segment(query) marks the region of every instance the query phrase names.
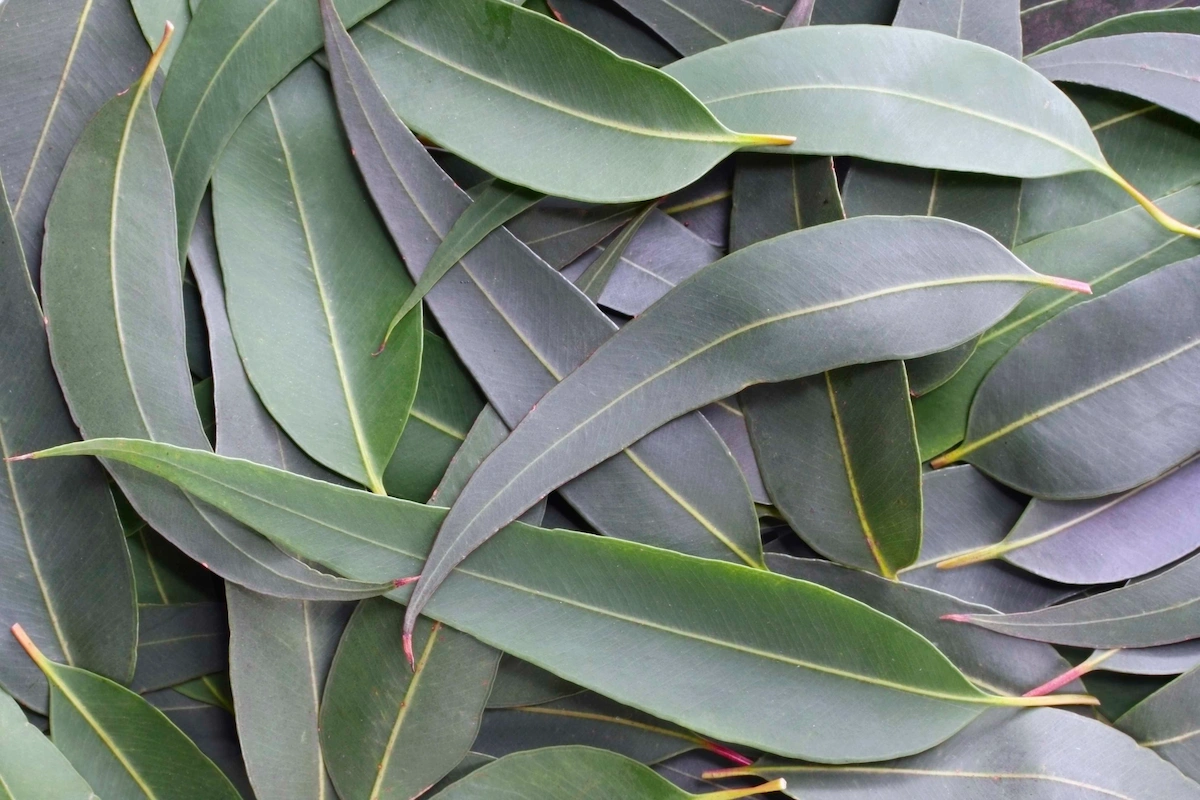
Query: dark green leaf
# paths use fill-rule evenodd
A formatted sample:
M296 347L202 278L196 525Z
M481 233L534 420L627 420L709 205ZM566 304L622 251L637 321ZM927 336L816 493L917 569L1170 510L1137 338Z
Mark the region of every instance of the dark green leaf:
M190 699L178 690L167 689L144 695L145 699L161 711L207 756L216 764L245 799L251 800L255 797L250 786L237 733L237 727L233 716L228 710Z
M661 66L678 58L678 54L611 0L547 0L553 12L560 20L613 50L620 55L653 66Z
M494 761L492 757L470 751L463 760L440 781L430 788L426 794L430 797L436 796L443 789L481 767Z
M139 694L168 687L225 669L228 663L229 631L224 604L215 603L172 605L141 605L139 611L137 665L130 688Z
M990 705L1043 705L1081 701L1073 696L1018 698L982 694L922 637L888 617L822 587L753 569L609 538L533 528L517 522L473 555L469 564L458 569L428 607L430 616L584 687L707 736L810 760L871 760L919 751L947 738ZM444 514L443 510L320 482L235 459L145 441L93 440L47 452L93 454L143 465L272 536L305 556L362 579L414 573ZM781 612L805 623L782 628L774 621ZM862 646L844 647L848 637Z
M24 625L33 639L52 657L127 682L133 673L137 626L132 568L104 473L92 464L46 465L6 463L0 489L0 626ZM4 458L79 438L53 373L42 315L26 269L17 232L0 182L0 457ZM12 639L0 638L0 685L29 708L46 712L48 692L44 677L33 667Z
M751 496L755 503L769 505L771 501L766 492L749 435L743 410L734 398L727 398L705 406L700 411L718 433L738 462L750 490Z
M477 470L448 516L410 603L410 623L452 567L497 530L550 491L679 415L757 383L787 380L857 363L924 355L968 339L1008 311L1035 285L1055 285L1056 280L1034 273L988 236L958 223L935 219L870 217L824 225L768 240L740 251L702 270L629 324L537 403L537 407ZM962 313L942 314L950 302Z
M1120 650L1101 664L1097 669L1128 674L1157 675L1176 675L1191 670L1200 665L1200 640L1193 640L1180 643L1149 648L1136 648Z
M1157 32L1200 33L1200 11L1189 8L1168 8L1164 9L1134 12L1106 19L1065 38L1045 46L1032 55L1036 56L1075 42L1107 36L1132 33Z
M579 693L582 689L540 668L509 655L504 655L501 659L486 707L492 709L536 705L548 702Z
M956 38L985 44L1015 58L1022 57L1020 0L901 0L893 24L900 27L930 30Z
M594 205L556 198L545 198L537 205L515 218L506 226L511 233L527 245L541 258L555 268L563 268L628 221L636 212L636 205Z
M152 49L156 49L162 40L166 23L170 22L174 30L174 38L169 44L160 66L164 73L169 70L170 64L191 20L191 10L188 0L131 0L131 4L142 32Z
M1200 667L1178 678L1131 709L1115 721L1116 727L1132 737L1143 747L1151 748L1194 780L1200 780L1200 681Z
M466 756L476 737L500 653L438 622L421 625L416 642L416 670L410 670L398 645L404 612L393 603L376 598L359 604L338 647L324 693L321 714L321 744L334 785L342 797L408 800L446 775Z
M765 0L755 3L730 0L616 0L620 4L683 54L688 55L738 39L778 29L796 0Z
M0 787L6 800L40 800L51 797L55 800L99 800L85 781L42 732L28 722L17 704L7 695L0 693L0 755Z
M648 203L643 208L600 252L574 281L575 285L591 300L596 303L600 302L618 265L623 261L625 252L655 207L655 203Z
M797 230L843 219L844 214L831 159L824 157L784 157L776 155L748 153L737 155L733 192L733 208L730 221L730 250L739 250L767 239Z
M380 332L399 298L412 289L384 228L378 223L339 128L333 97L323 72L311 62L294 71L251 112L225 150L214 177L213 204L230 320L245 368L262 402L291 437L315 460L378 493L384 492L383 474L401 436L416 391L421 354L421 314L406 319L389 346L377 355Z
M957 374L967 363L978 347L978 337L954 348L906 362L906 369L911 395L915 398L920 397L943 385Z
M1089 0L1061 0L1052 4L1038 0L1023 0L1022 21L1024 43L1026 52L1031 52L1113 18L1116 13L1145 9L1155 9L1179 5L1175 0Z

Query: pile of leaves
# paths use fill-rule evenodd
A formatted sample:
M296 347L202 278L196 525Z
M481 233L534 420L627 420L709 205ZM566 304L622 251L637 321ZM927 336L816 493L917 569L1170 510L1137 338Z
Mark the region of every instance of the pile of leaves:
M2 0L0 13L0 433L0 623L0 796L17 800L369 800L436 796L445 800L737 797L1187 800L1200 797L1200 313L1200 65L1200 10L1167 0L760 0Z

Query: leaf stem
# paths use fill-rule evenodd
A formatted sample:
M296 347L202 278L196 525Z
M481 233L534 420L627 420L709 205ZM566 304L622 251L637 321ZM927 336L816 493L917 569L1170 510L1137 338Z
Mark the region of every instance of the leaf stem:
M1025 693L1024 697L1039 697L1047 695L1070 683L1095 669L1099 665L1116 655L1121 650L1115 649L1103 651L1098 651L1080 664L1039 686Z
M39 668L44 669L44 663L47 661L44 655L33 642L20 624L14 624L11 628L11 632L13 636Z
M1171 232L1193 238L1200 238L1200 229L1185 224L1166 213L1113 169L1107 166L1101 171L1125 191L1141 206L1147 211L1154 220Z
M1015 548L1015 545L1004 542L982 547L945 559L936 563L937 569L951 569L966 566L1001 557Z
M1015 697L1009 696L994 696L992 699L997 706L1026 708L1031 707L1079 705L1096 706L1102 704L1098 698L1088 695L1070 694L1052 695Z
M785 779L780 778L770 782L754 787L726 790L699 795L700 800L738 800L738 798L745 798L759 793L778 792L785 790L787 785ZM705 773L706 777L711 773Z
M144 85L149 85L153 80L159 66L165 55L173 36L174 26L172 22L166 20L163 36L159 44L153 53L141 77L140 82Z

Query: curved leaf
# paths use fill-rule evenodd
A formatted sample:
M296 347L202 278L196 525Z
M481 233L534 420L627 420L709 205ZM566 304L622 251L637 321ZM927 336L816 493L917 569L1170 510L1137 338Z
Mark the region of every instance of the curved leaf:
M874 26L817 26L792 28L725 45L668 65L663 70L683 83L727 125L779 131L797 137L786 152L858 156L888 163L1019 177L1040 177L1078 171L1109 170L1085 119L1065 95L1029 67L990 48L926 31Z
M125 434L209 448L195 405L185 355L181 278L174 240L174 210L169 169L148 89L154 63L128 92L108 102L87 127L65 167L48 214L43 277L44 306L54 364L70 409L84 435ZM368 588L320 573L295 560L252 531L198 504L186 495L138 473L117 468L116 481L141 517L191 557L225 578L268 592L321 597L359 597L373 592Z
M56 659L128 682L133 672L137 625L132 567L104 473L91 464L65 465L61 468L6 463L0 489L0 624L6 627L18 622L26 625L32 638ZM0 457L5 458L78 438L52 369L42 316L22 255L21 244L0 182L0 346ZM27 707L43 713L47 710L47 683L11 639L0 640L0 685Z
M225 150L214 176L213 206L231 325L247 373L270 414L310 456L339 473L382 494L384 470L397 446L417 388L422 342L421 314L406 319L390 346L375 356L380 331L397 300L413 288L385 231L376 219L338 126L333 98L322 70L311 62L294 71L251 112Z
M623 57L634 59L652 66L660 66L678 58L678 54L629 15L621 13L615 6L588 0L546 0L558 19L606 46Z
M805 800L831 800L858 794L875 800L909 800L914 797L961 797L976 800L1092 800L1096 798L1120 798L1124 800L1194 800L1200 796L1200 788L1154 754L1139 747L1125 735L1096 720L1051 708L1022 713L997 712L983 717L945 745L916 757L863 767L826 767L765 761L750 768L727 771L721 774L752 774L767 778L784 777L789 784L788 795Z
M1032 501L1013 529L1000 543L943 562L944 569L998 556L1026 570L1063 583L1080 584L1114 583L1142 575L1174 562L1200 548L1200 522L1194 500L1200 490L1200 461L1193 459L1150 482L1125 493L1084 501Z
M610 538L534 528L517 523L472 556L470 564L459 568L428 608L431 616L485 642L620 702L714 738L815 761L872 760L922 750L945 739L990 705L1038 706L1091 700L1069 695L1026 698L983 695L919 634L868 607L816 585L725 562L698 558ZM307 557L361 578L413 573L445 512L439 509L341 487L205 452L136 440L95 440L60 447L45 454L93 454L134 463L166 477ZM780 628L780 612L804 623ZM403 601L404 591L388 596Z
M506 425L515 426L543 394L614 332L616 326L578 291L501 227L477 245L427 297L426 304ZM761 565L761 545L752 505L738 466L711 427L699 416L688 416L562 489L561 494L600 532L705 556ZM327 29L332 73L344 123L363 172L411 274L418 278L439 242L470 201L436 165L416 139L391 112L347 34L331 19Z
M0 170L31 274L37 287L42 256L43 225L51 198L70 151L91 117L113 96L128 87L131 78L142 70L150 54L127 0L68 0L48 4L42 0L6 0L0 7L0 106L9 110L0 149Z
M450 569L497 530L551 490L681 414L757 383L787 380L853 364L924 355L970 338L1012 307L1035 285L1055 285L1055 280L1032 272L988 236L958 223L933 219L873 217L828 224L778 237L740 251L702 270L621 330L560 384L549 391L516 429L476 471L446 519L409 606L410 625ZM962 313L943 313L950 302ZM908 324L911 317L921 317L921 325Z
M1120 650L1100 664L1097 669L1107 671L1138 675L1177 675L1200 666L1200 640L1191 640L1185 642L1148 648L1133 648Z
M1193 669L1145 699L1116 720L1115 726L1135 739L1141 746L1152 749L1194 780L1200 780L1200 717L1196 716L1200 704L1200 669Z
M487 705L488 710L543 704L579 693L582 689L540 668L509 655L502 655Z
M1147 32L1106 36L1077 42L1031 58L1026 62L1050 80L1093 86L1133 95L1195 120L1200 120L1200 101L1195 86L1200 79L1200 59L1196 55L1200 47L1200 40L1190 33Z
M39 668L46 674L51 686L50 722L53 742L101 797L146 800L240 800L240 795L220 770L161 712L134 693L102 677L46 659L16 625L13 632Z
M180 687L173 689L166 689L146 694L144 698L160 711L190 739L225 775L244 798L254 797L246 772L235 721L230 710L190 698Z
M494 0L443 0L437 3L393 3L355 30L355 39L390 105L407 125L498 177L546 194L608 204L653 199L690 183L740 146L786 143L787 138L730 132L678 82L654 69L621 58L577 32L541 14ZM539 148L525 147L524 136L536 136ZM520 136L495 134L501 130L525 132ZM560 68L565 59L573 65L569 71ZM546 151L558 154L554 159L543 158Z
M0 786L7 800L40 800L49 796L59 800L99 800L85 781L42 732L29 723L17 704L7 695L0 693L0 756Z
M780 27L796 0L765 0L755 3L732 0L616 0L619 4L657 33L681 53L688 55L738 39L775 30Z
M176 54L171 75L164 86L157 112L174 181L179 253L185 253L196 216L221 152L244 118L274 86L321 46L321 21L315 0L208 0L196 11ZM384 5L387 0L336 0L342 17L352 24Z
M909 0L902 0L892 24L899 27L930 30L959 39L981 43L998 50L1014 58L1022 58L1020 0Z
M1114 35L1150 32L1200 33L1200 12L1192 8L1168 8L1158 10L1138 11L1114 17L1101 21L1065 38L1044 46L1030 57L1037 56L1079 41Z
M968 622L1012 636L1067 645L1107 649L1151 647L1200 638L1200 615L1196 611L1200 601L1200 556L1193 557L1155 576L1112 590L1038 611L1001 615L955 615L955 621Z
M599 304L609 285L617 267L624 259L624 254L652 211L655 211L655 203L648 203L621 230L600 252L573 282L593 302Z
M1123 491L1147 482L1200 450L1200 400L1194 390L1200 378L1200 258L1156 271L1102 297L1063 313L1022 340L987 374L972 403L965 443L934 461L934 467L965 458L990 475L1027 494L1054 499L1090 498Z

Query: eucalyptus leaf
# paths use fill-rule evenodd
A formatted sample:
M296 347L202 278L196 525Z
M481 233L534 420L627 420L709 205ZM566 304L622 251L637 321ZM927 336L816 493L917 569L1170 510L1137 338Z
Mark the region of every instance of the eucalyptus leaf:
M241 800L238 792L219 769L165 715L136 694L101 676L48 660L26 637L17 625L13 632L40 669L46 674L51 686L50 718L53 742L101 797L155 800L164 796L177 800Z
M1200 119L1200 102L1194 90L1200 75L1200 59L1196 56L1200 43L1193 33L1146 32L1112 35L1084 40L1030 58L1026 63L1051 80L1094 86L1136 96L1195 120Z
M176 255L171 175L148 90L155 67L154 62L128 92L111 100L89 124L66 165L48 213L43 276L43 298L54 365L73 416L85 437L118 434L155 438L201 448L210 447L196 409L185 354L180 267ZM319 573L287 555L254 532L198 504L190 497L146 476L118 468L117 483L143 519L183 551L223 577L266 592L314 597L359 597L379 591Z
M607 697L713 738L816 761L874 760L933 747L992 705L1032 706L1091 701L1077 696L1003 697L981 693L924 638L879 612L821 587L758 570L604 537L533 528L516 522L472 556L469 566L460 567L427 609L434 618ZM439 509L341 487L210 453L136 440L94 440L53 449L45 454L95 454L141 464L274 537L302 555L363 579L417 571L444 512ZM773 620L773 609L785 609L805 624L781 629ZM730 606L745 611L735 617L725 612ZM846 636L863 645L846 649ZM405 589L388 597L405 600Z
M141 71L150 55L128 0L69 0L47 4L44 0L8 0L0 5L0 106L7 110L4 136L0 138L0 171L35 287L39 284L44 222L54 189L73 146L91 117Z
M243 760L243 755L234 718L229 710L189 698L177 689L166 689L147 694L143 697L158 709L196 745L226 776L245 800L252 800L255 796L250 786Z
M925 395L949 381L963 368L974 354L978 346L978 339L974 339L953 348L906 362L906 370L911 395L914 399Z
M337 472L382 494L383 474L404 429L417 388L422 342L421 314L406 319L389 346L377 355L380 331L394 306L412 288L386 232L374 215L338 125L335 104L323 72L312 62L294 71L251 112L225 150L214 177L213 205L230 321L248 375L271 415L310 456Z
M636 205L628 204L614 206L589 204L557 198L545 198L538 204L512 220L506 227L518 239L524 243L542 259L556 269L566 267L633 217L637 209Z
M1052 43L1060 41L1092 26L1098 25L1113 17L1114 12L1124 12L1157 9L1178 5L1174 0L1122 0L1117 4L1103 0L1063 0L1052 5L1032 0L1023 0L1022 23L1026 52L1032 52Z
M1016 614L994 615L969 614L955 617L956 621L967 622L1013 636L1067 645L1101 648L1151 647L1200 638L1200 617L1194 609L1200 602L1198 575L1200 571L1200 557L1194 556L1167 570L1123 587L1037 611Z
M658 34L682 54L689 55L738 39L779 29L795 0L766 0L756 3L742 2L734 0L617 0L617 2Z
M143 605L139 607L137 665L130 688L139 694L168 687L225 669L228 663L229 630L224 605L215 603L172 605Z
M655 204L649 202L633 219L629 221L589 265L582 272L574 281L575 285L592 301L599 304L610 283L616 268L624 259L624 254L633 239L641 229L651 212L655 211Z
M1120 650L1101 664L1097 669L1128 674L1155 675L1177 675L1200 666L1200 640L1191 640L1179 643L1148 648L1133 648Z
M734 399L724 399L701 408L701 412L718 433L737 461L745 478L754 502L768 506L771 501L766 492L746 424L744 411Z
M437 3L393 3L355 30L355 40L393 110L407 125L498 177L546 194L594 202L615 203L653 199L688 184L740 146L787 144L789 137L732 132L675 80L654 69L621 58L577 32L541 14L494 0L443 0ZM521 147L518 132L536 131L539 148ZM560 154L554 159L543 158L542 151ZM561 70L563 59L571 61L571 70ZM463 124L464 113L472 115L469 124Z
M1108 18L1065 38L1044 46L1032 55L1036 56L1076 42L1107 36L1136 33L1155 32L1200 33L1200 11L1189 8L1173 8L1169 8L1134 12Z
M487 703L487 709L508 708L541 704L579 693L582 689L540 668L509 655L505 654L501 658Z
M36 728L28 722L15 701L0 692L0 785L7 800L40 800L49 796L59 800L99 800L85 781L56 747Z
M1158 476L1200 450L1200 403L1194 391L1200 370L1200 262L1200 257L1158 270L1104 296L1062 313L1023 339L987 374L973 401L964 444L932 462L935 467L964 458L1002 482L1028 494L1051 499L1073 499L1097 497L1131 489Z
M32 637L51 657L127 682L133 672L137 626L132 567L104 473L91 463L60 466L6 464L0 496L0 625L24 624ZM53 373L42 316L22 255L21 244L0 182L0 351L0 457L5 458L79 438ZM30 709L47 711L48 690L44 677L30 663L13 640L0 638L0 685Z
M958 223L931 219L874 217L833 223L777 237L739 251L702 270L624 328L539 401L536 408L475 472L443 525L409 606L409 625L452 567L500 528L553 489L679 415L757 383L787 380L853 364L923 355L966 340L1007 312L1035 285L1065 285L1031 271L988 236ZM853 329L854 339L832 334ZM922 325L906 324L913 316L922 319ZM943 313L950 303L959 313Z
M969 797L973 800L1007 800L1018 796L1024 800L1090 800L1099 796L1136 800L1189 800L1200 797L1200 787L1153 753L1139 747L1129 737L1096 720L1054 709L1040 709L1026 713L996 712L986 715L945 745L916 757L863 767L828 767L765 761L735 773L787 779L789 796L810 800L824 800L865 794L875 800L908 800L913 797Z
M427 297L427 306L507 426L515 426L548 390L612 334L616 327L584 295L501 228L481 242ZM711 427L697 415L681 420L565 488L560 492L590 523L605 534L648 542L704 556L761 564L761 546L751 501L737 465ZM352 42L332 17L327 18L331 67L343 120L366 180L413 277L418 277L442 238L469 202L391 112Z
M906 0L902 0L893 22L894 26L935 31L959 39L977 42L994 48L1014 58L1022 57L1020 0Z
M679 58L676 52L611 0L548 0L553 12L560 20L613 50L620 55L653 66L661 66Z
M131 0L131 4L142 32L151 49L156 49L162 40L166 23L171 23L174 29L174 39L170 43L160 65L164 73L169 70L170 64L191 19L191 11L188 0Z
M445 776L467 755L476 737L500 653L438 622L422 624L416 644L419 655L414 672L410 671L397 644L404 614L398 606L378 598L360 603L339 644L324 693L321 714L321 743L328 769L340 796L350 798L412 798Z
M1196 714L1200 705L1200 667L1178 678L1131 709L1116 720L1115 727L1132 737L1143 747L1150 748L1175 765L1186 775L1195 780L1200 780L1200 717Z

